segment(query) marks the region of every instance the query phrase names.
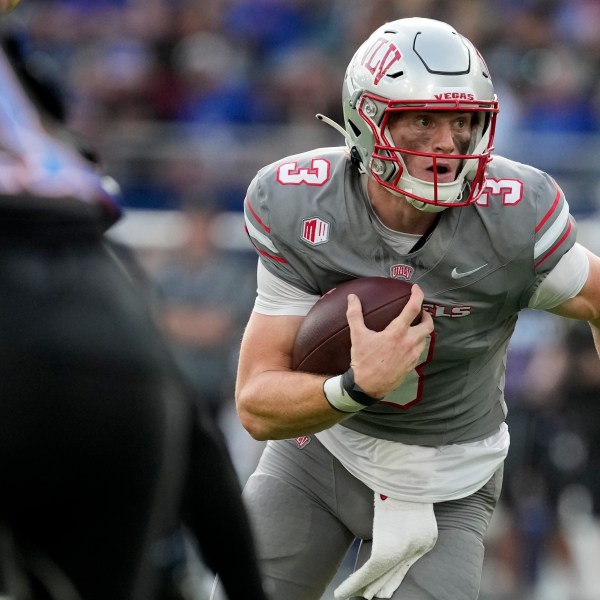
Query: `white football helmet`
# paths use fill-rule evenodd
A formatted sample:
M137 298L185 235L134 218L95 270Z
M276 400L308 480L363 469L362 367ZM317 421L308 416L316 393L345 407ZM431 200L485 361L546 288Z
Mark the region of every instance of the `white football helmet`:
M422 211L437 212L451 206L463 206L474 202L483 190L486 164L490 162L498 105L492 82L484 61L471 42L459 34L449 24L426 18L407 18L390 22L376 30L354 55L347 69L343 85L343 107L346 137L353 154L367 173L393 193L404 196L413 205ZM474 115L470 145L464 154L438 154L395 147L387 126L390 115L399 111L447 111L468 112ZM432 182L414 177L408 172L403 155L427 156L432 159ZM460 161L454 182L439 182L438 162L450 161Z

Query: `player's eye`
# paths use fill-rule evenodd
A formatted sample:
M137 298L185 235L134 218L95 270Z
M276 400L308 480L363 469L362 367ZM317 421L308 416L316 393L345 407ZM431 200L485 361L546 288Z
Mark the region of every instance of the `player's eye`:
M457 118L456 118L454 122L454 128L461 130L465 130L471 126L471 119L467 116L461 116Z

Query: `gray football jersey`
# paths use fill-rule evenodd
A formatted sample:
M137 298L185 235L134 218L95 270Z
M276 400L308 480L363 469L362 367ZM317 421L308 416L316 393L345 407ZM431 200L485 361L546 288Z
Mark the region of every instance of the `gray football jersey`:
M250 185L244 206L249 236L267 269L280 278L309 293L321 295L347 279L364 276L397 277L420 285L425 294L425 309L433 315L435 330L421 362L396 392L343 422L344 426L378 438L423 445L438 445L482 439L495 431L507 415L503 394L507 347L518 316L541 281L575 242L576 229L562 191L551 177L537 169L497 156L490 162L485 190L475 205L445 209L429 238L406 254L398 253L376 225L356 167L351 163L346 148L322 148L285 158L261 169Z

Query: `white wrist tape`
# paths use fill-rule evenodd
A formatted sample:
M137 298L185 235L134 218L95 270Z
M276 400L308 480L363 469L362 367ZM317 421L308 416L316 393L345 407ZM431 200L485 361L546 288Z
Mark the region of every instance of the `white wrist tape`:
M367 407L363 404L357 402L350 397L342 385L342 375L338 375L325 380L323 387L325 397L331 406L336 410L347 413L355 413Z

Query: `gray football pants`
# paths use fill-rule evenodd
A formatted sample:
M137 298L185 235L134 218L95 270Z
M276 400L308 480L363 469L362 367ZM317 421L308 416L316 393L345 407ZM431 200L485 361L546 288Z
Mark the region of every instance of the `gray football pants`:
M371 490L348 472L312 435L309 443L301 447L295 440L269 442L254 473L245 485L244 496L253 524L267 590L273 600L319 600L336 573L355 538L363 539L357 562L358 566L368 559L372 534L374 495ZM475 600L478 595L484 552L483 539L499 496L502 483L502 468L477 492L466 498L434 505L439 534L435 547L412 566L401 585L392 597L396 600ZM224 600L225 596L217 581L211 600Z

